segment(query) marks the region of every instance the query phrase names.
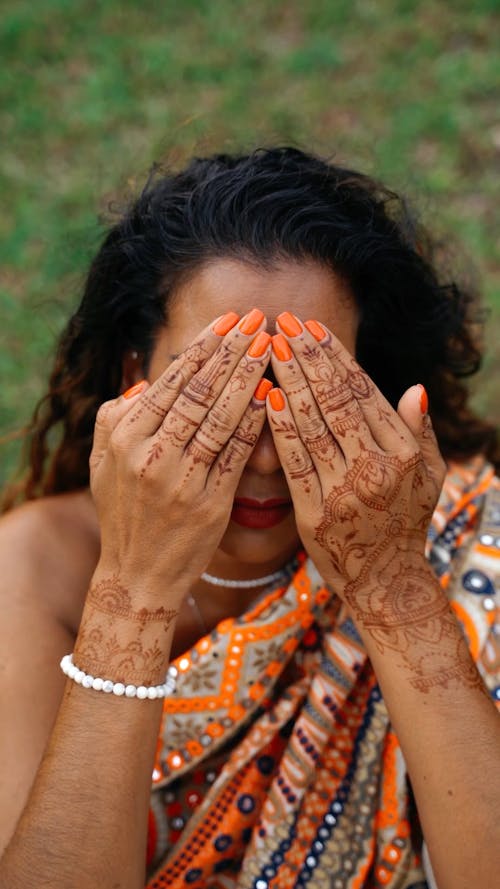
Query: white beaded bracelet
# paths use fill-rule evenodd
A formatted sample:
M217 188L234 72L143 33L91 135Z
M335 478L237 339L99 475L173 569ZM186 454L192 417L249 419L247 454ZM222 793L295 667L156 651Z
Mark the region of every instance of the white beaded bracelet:
M106 693L112 693L117 696L125 696L129 698L134 698L154 700L158 698L163 698L173 694L176 688L177 667L169 665L164 684L146 687L142 685L126 684L119 682L115 683L111 680L92 676L79 669L73 662L73 654L67 654L61 659L60 666L64 674L73 681L85 688L92 689Z

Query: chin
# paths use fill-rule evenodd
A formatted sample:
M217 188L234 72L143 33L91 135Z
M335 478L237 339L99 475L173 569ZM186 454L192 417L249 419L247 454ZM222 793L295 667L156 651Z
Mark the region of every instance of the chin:
M259 530L244 527L231 520L228 526L219 546L219 550L226 555L248 564L264 564L282 557L284 561L289 558L292 553L302 545L300 541L293 514L271 529Z

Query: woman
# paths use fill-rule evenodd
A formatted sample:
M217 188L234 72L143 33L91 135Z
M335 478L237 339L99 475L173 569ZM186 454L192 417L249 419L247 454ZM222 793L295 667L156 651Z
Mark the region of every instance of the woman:
M496 684L491 613L499 516L493 429L471 415L459 376L477 366L478 355L467 328L469 305L457 287L439 282L429 245L395 196L361 175L286 148L193 161L182 173L156 176L107 236L90 269L83 300L62 338L46 400L33 422L30 471L22 492L27 503L6 513L0 533L2 564L2 801L0 882L2 886L155 887L422 887L425 872L442 889L494 886L498 873L499 725L492 698ZM56 450L49 450L57 426L62 430Z

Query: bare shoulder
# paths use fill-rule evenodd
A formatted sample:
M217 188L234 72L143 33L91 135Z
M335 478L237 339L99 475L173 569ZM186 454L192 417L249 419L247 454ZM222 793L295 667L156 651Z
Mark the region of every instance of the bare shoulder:
M15 602L48 611L72 628L76 617L78 622L86 591L99 554L99 536L97 520L90 496L87 492L79 491L30 501L5 514L0 521L0 602L7 607Z

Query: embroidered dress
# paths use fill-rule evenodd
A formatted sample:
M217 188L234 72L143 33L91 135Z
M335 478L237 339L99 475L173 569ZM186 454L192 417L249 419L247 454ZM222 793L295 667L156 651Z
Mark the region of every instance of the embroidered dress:
M416 817L400 746L394 733L374 673L354 625L342 603L322 581L311 561L302 553L297 572L288 587L264 596L246 614L221 621L214 631L173 662L178 670L178 693L165 701L153 776L148 853L148 889L287 889L292 886L319 889L422 889L427 886L420 858L422 838L415 835ZM451 466L428 535L428 557L445 589L491 695L500 703L499 637L495 633L495 585L500 569L500 484L482 457L465 464Z

